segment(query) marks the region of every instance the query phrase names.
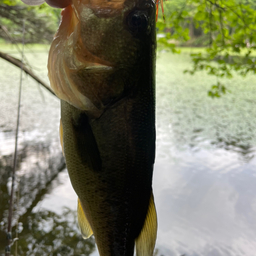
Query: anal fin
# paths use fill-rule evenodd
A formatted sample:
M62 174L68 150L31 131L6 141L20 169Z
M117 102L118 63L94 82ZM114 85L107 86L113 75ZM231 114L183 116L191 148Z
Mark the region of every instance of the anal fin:
M93 232L89 223L86 217L80 201L78 197L78 204L77 208L78 216L78 224L83 237L85 239L89 238L93 233Z
M153 256L154 250L157 234L157 216L154 201L154 197L152 192L150 199L148 210L144 225L140 234L136 240L136 256Z

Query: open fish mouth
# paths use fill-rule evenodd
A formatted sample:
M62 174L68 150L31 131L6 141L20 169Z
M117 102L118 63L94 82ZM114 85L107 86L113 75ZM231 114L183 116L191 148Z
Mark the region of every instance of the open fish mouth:
M79 109L87 112L88 115L97 118L103 113L106 107L117 99L121 97L126 89L127 82L139 72L136 68L138 61L140 49L139 48L140 42L124 26L124 18L127 8L122 11L120 2L113 3L118 5L117 12L113 13L108 12L108 17L105 11L110 8L109 6L104 9L104 13L98 14L98 8L90 9L83 3L87 1L81 1L81 5L74 4L67 7L62 11L62 21L51 46L48 62L49 77L52 88L58 97Z
M150 34L153 33L152 29L153 25L151 17L155 15L152 6L154 3L149 0L113 1L91 0L82 0L80 1L73 1L73 4L66 7L62 12L62 18L60 26L51 46L48 62L49 77L52 89L60 99L65 101L77 108L84 111L90 116L97 118L102 114L109 105L124 96L126 92L130 91L130 86L136 83L137 79L144 70L143 64L146 55L145 50L145 42Z

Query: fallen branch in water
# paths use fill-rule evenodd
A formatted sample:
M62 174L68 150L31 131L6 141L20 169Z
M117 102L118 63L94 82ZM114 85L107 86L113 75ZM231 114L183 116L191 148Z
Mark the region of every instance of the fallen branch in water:
M25 66L20 60L0 51L0 58L1 58L20 68L22 68L24 72L30 76L45 88L52 94L55 96L56 96L55 94L46 83L45 83L37 76L33 73L34 72Z

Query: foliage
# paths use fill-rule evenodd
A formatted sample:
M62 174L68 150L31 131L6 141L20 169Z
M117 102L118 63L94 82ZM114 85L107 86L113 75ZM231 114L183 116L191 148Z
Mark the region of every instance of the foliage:
M201 29L203 33L205 44L207 44L207 48L205 52L200 52L191 54L193 65L192 69L184 71L193 74L200 70L205 70L210 74L216 76L219 80L224 77L231 78L235 72L245 77L250 72L256 74L256 60L255 56L256 44L256 3L252 0L179 0L174 1L166 2L165 6L166 10L166 24L161 18L157 26L160 33L165 33L165 37L159 38L158 43L170 48L174 53L176 50L174 40L180 43L193 40L194 35L191 31L193 27ZM226 87L219 81L209 92L209 96L214 97L219 97L227 91Z
M39 6L33 7L24 5L21 1L15 0L0 0L0 38L13 43L17 42L21 42L23 37L23 20L25 24L25 43L42 43L51 42L54 34L58 26L59 19L59 15L60 11L56 9L51 8L46 4Z
M256 74L256 47L255 43L256 39L256 0L169 0L165 2L165 19L159 14L157 25L158 35L158 48L167 48L176 53L180 52L176 47L191 44L194 46L202 46L207 47L205 51L195 52L191 54L193 65L191 69L184 71L191 74L204 69L207 73L217 77L218 81L211 89L208 94L212 97L219 97L229 91L222 83L221 79L225 77L231 78L235 72L245 77L249 73ZM25 43L36 43L51 42L53 35L58 27L60 10L52 8L45 4L38 7L29 7L25 5L19 0L0 0L0 38L13 42L22 42L22 20L25 20L26 33L25 34Z

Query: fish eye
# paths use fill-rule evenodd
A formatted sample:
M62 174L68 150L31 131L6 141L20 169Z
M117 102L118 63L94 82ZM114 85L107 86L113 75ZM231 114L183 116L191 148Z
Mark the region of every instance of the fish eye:
M131 32L136 33L142 33L147 31L148 29L148 18L145 12L140 11L136 10L128 15L127 20L128 26L131 31Z

